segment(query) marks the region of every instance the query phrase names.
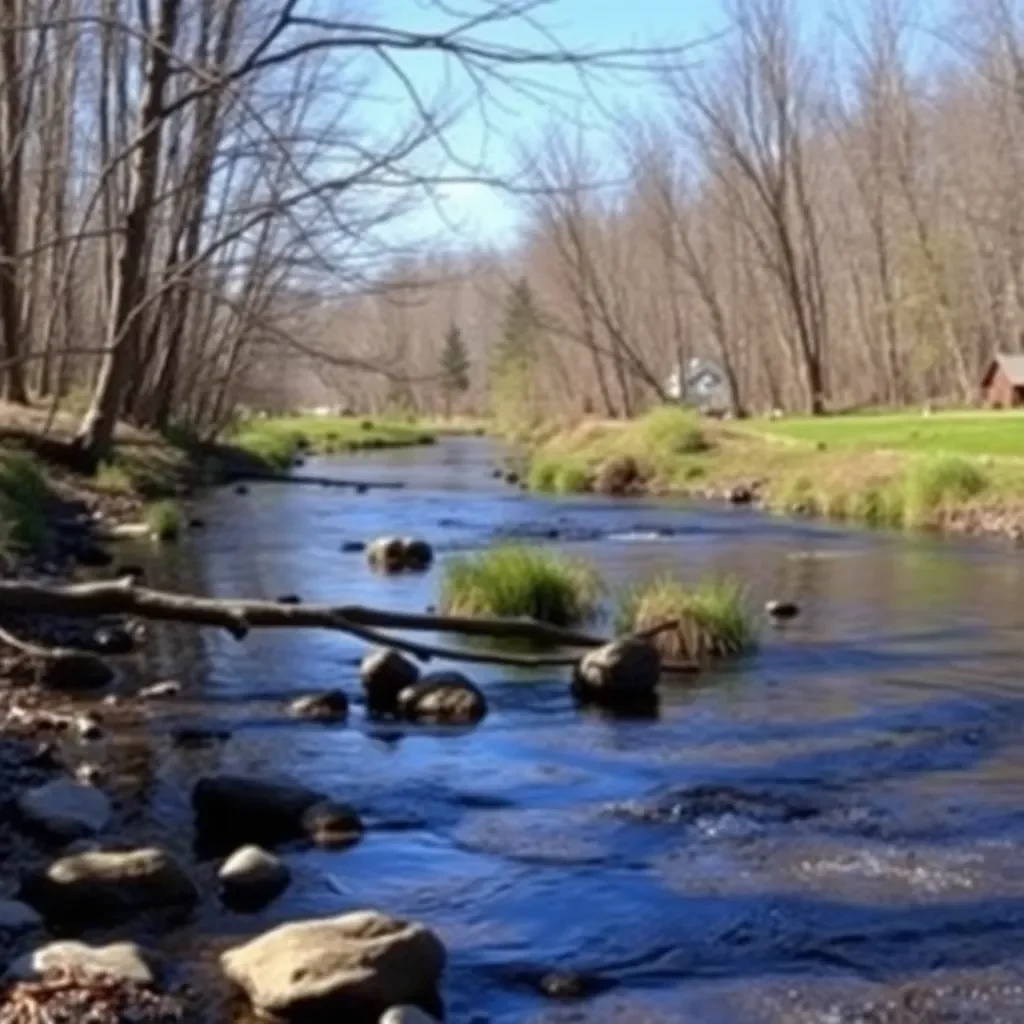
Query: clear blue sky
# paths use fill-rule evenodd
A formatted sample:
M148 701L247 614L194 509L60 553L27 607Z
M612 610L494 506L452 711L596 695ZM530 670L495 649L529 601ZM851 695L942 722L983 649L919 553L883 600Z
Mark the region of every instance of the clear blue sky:
M519 147L537 138L539 132L573 113L598 119L598 105L609 109L626 101L632 105L658 102L656 82L636 76L595 76L590 81L597 104L591 103L575 73L566 69L524 69L520 75L555 91L532 101L500 87L494 90L494 105L488 105L486 124L479 108L470 109L449 136L454 148L469 162L479 162L501 174L514 165ZM719 0L550 0L536 14L565 47L574 50L601 50L669 46L700 40L721 29L723 22ZM447 222L455 222L461 229L451 241L505 243L513 237L520 202L514 197L474 183L446 186L442 211L428 210L411 222L417 232L434 230L453 235ZM381 0L374 13L382 21L418 31L433 31L447 22L424 0ZM480 35L505 44L534 48L546 45L541 35L524 24L505 24L501 29L489 28ZM443 64L435 58L414 58L406 62L419 89L430 95L444 84ZM470 81L456 72L453 84L455 91L469 100L473 91ZM460 10L480 11L484 0L450 0Z

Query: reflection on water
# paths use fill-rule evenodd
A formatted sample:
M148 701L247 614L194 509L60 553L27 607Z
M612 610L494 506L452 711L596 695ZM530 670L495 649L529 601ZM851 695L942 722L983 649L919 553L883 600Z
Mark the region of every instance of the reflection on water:
M447 990L449 1019L457 1022L1024 1021L1020 970L1024 962L1024 743L1024 561L998 547L837 530L736 511L647 502L540 498L513 491L490 478L496 454L487 441L466 439L424 449L309 463L317 473L406 481L406 491L361 494L303 486L258 486L246 497L219 491L202 508L209 527L150 572L157 584L219 595L279 596L420 610L435 602L439 570L451 553L494 543L496 537L559 534L546 541L597 561L612 585L670 569L686 578L729 572L746 580L755 606L776 595L800 601L805 614L785 630L767 628L758 654L718 672L666 686L659 717L650 721L615 720L575 710L562 677L478 669L493 711L478 730L457 735L372 729L357 708L348 726L325 728L287 720L280 704L297 693L340 684L358 699L354 662L362 649L347 637L309 631L269 631L240 644L213 631L161 630L153 643L154 674L184 678L189 694L154 725L161 732L212 718L233 730L230 740L195 749L167 749L152 790L152 825L186 832L188 788L196 775L218 770L289 774L357 805L373 827L363 843L346 852L298 851L288 854L297 882L279 902L252 918L209 914L199 925L219 941L292 918L369 905L423 919L439 930L452 953ZM416 533L437 545L438 563L424 576L381 578L341 544L385 533ZM547 1003L523 978L552 967L585 969L616 985L583 1005Z

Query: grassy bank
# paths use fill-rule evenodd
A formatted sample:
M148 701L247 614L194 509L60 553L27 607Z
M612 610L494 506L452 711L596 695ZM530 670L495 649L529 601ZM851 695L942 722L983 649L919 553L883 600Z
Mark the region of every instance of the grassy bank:
M230 444L278 469L289 467L303 450L321 454L413 446L434 443L437 431L414 423L359 418L297 416L249 420L226 438Z
M752 493L764 506L781 512L854 521L875 526L929 528L1024 535L1024 416L1012 413L864 416L733 423L702 420L685 410L661 408L634 422L587 422L559 434L534 451L528 480L535 489L560 492L615 490L613 467L632 474L632 491L717 497Z

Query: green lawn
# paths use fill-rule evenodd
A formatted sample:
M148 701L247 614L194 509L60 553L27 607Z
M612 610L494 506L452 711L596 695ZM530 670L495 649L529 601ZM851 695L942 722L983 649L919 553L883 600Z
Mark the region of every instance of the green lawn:
M960 454L975 456L995 456L1024 458L1024 413L995 411L937 413L926 417L919 412L899 414L855 415L751 421L747 426L767 434L810 443L822 442L830 447Z

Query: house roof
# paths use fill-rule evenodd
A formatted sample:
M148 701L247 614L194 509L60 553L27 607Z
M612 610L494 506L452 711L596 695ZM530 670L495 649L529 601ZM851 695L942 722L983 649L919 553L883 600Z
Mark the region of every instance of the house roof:
M985 376L986 385L990 381L994 370L997 366L1014 387L1024 386L1024 355L997 354L994 358Z

